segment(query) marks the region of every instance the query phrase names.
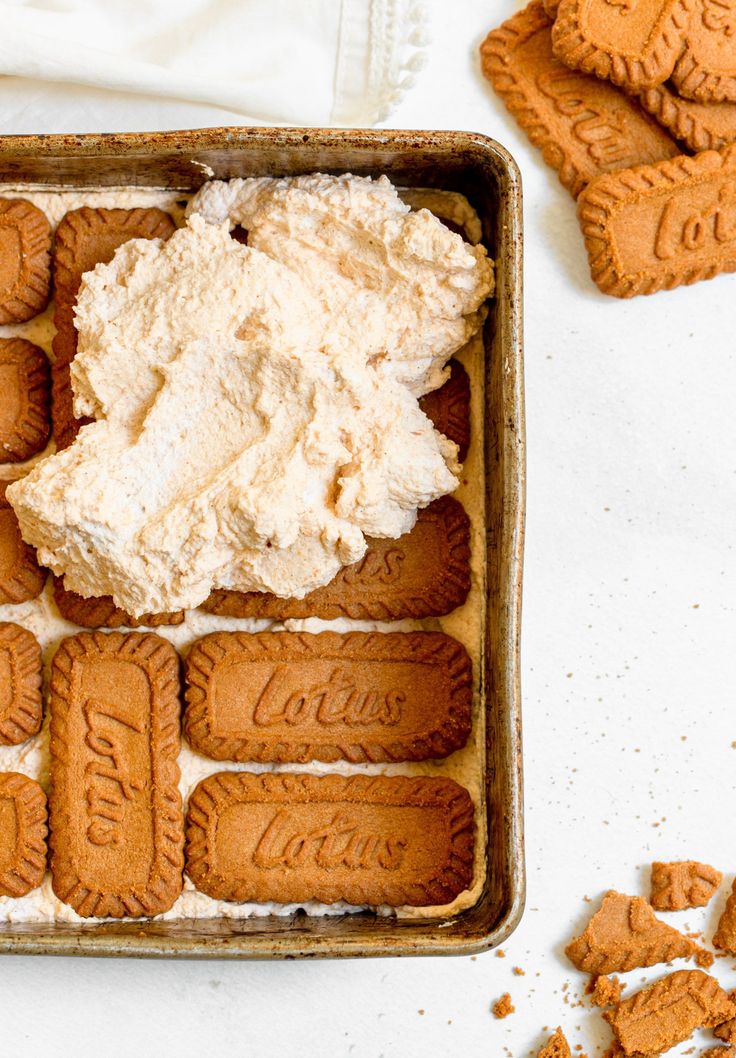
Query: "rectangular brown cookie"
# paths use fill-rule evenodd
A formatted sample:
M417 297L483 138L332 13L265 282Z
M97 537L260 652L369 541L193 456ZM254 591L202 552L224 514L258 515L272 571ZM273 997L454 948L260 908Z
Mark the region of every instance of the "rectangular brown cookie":
M24 199L0 198L0 325L24 322L34 317L46 307L50 293L50 265L51 231L48 219L42 211Z
M736 1014L736 1007L714 978L699 970L683 970L670 974L622 1001L614 1010L605 1012L603 1016L610 1024L626 1055L654 1053L659 1054L688 1039L697 1028L715 1026Z
M47 804L43 790L37 782L22 774L3 771L0 775L0 896L13 897L22 897L41 884L46 870Z
M221 632L206 636L195 644L186 662L186 693L185 732L191 745L202 754L218 760L277 762L335 761L345 759L355 763L420 760L445 757L465 744L471 730L472 664L464 646L450 637L437 632L318 634L280 632L252 634Z
M44 449L50 434L50 373L49 362L43 350L22 338L0 339L0 463L12 463L27 460Z
M582 193L578 202L578 215L584 237L593 279L603 292L619 297L649 294L736 270L736 144L717 152L712 151L599 177Z
M83 633L63 640L53 659L50 692L51 729L50 736L52 792L50 802L52 884L57 897L84 917L152 916L170 909L182 890L183 824L177 758L180 746L178 657L170 643L152 633Z
M113 629L123 627L133 628L144 627L175 626L184 622L184 611L155 614L145 614L137 619L116 606L111 596L85 598L76 593L65 588L63 578L55 576L53 580L54 599L61 616L66 620L85 628L108 628Z
M736 103L729 102L715 103L701 103L681 98L671 86L664 84L643 91L638 97L642 106L678 140L682 141L693 151L718 149L736 141Z
M43 716L43 706L41 693L42 671L42 658L40 645L31 632L14 623L2 622L0 626L0 745L18 745L37 734L41 727Z
M603 173L677 156L679 149L669 135L641 109L636 101L607 83L568 69L552 53L550 20L541 3L535 1L488 35L480 49L483 72L534 145L541 148L545 162L558 172L561 182L576 197L589 182Z
M74 308L82 275L100 263L109 263L120 246L134 238L168 238L176 228L170 215L157 208L113 209L95 209L84 207L66 213L57 229L54 247L54 323L57 333L52 341L55 361L52 373L52 412L55 438L59 449L69 446L82 426L91 419L76 419L73 412L73 398L70 381L69 367L76 353L77 333L74 324Z
M423 396L419 402L421 408L432 422L437 430L458 445L458 460L463 463L467 457L470 441L470 384L468 375L461 363L454 359L450 361L450 377L441 387Z
M553 52L565 65L633 89L639 89L663 83L669 78L683 50L691 12L695 9L697 0L560 0L552 34Z
M688 27L686 45L672 73L672 81L681 96L704 103L736 102L736 7L731 0L701 0L695 7Z
M316 775L292 773L261 774L222 772L203 779L190 796L187 823L186 871L197 888L214 899L288 903L312 900L330 903L342 900L354 905L426 906L447 904L471 884L473 871L474 807L467 790L448 778Z
M19 603L35 598L40 594L44 586L47 573L37 562L35 550L23 540L16 515L6 498L6 490L10 482L4 481L0 483L0 604Z
M341 570L331 583L310 593L303 600L282 599L268 593L216 590L202 607L209 612L237 618L298 619L313 616L328 620L340 617L369 620L391 620L443 615L464 603L470 588L470 545L469 520L463 506L447 495L419 511L415 529L398 539L369 539L367 552L360 561Z

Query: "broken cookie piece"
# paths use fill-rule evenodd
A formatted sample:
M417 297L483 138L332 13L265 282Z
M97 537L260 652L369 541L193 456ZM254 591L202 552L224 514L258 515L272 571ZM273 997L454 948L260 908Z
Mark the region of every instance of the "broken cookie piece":
M618 978L602 975L592 977L585 991L591 996L591 1003L595 1006L601 1007L614 1006L620 1002L622 985Z
M538 1054L538 1058L571 1058L571 1052L570 1047L560 1027L558 1027L546 1043L541 1049Z
M733 886L718 924L713 940L714 946L732 954L736 954L736 881L734 881Z
M515 1012L515 1008L513 1004L509 993L505 993L492 1005L492 1012L495 1018L499 1019L503 1019Z
M654 862L652 866L650 903L656 910L671 911L706 906L717 890L722 880L722 873L711 866L694 861L682 861L678 862Z
M639 991L603 1015L610 1024L625 1055L632 1056L662 1052L689 1038L696 1028L713 1027L736 1014L736 1006L714 978L699 970L684 970L672 973Z
M641 897L633 897L611 890L605 895L600 909L591 919L584 932L569 943L565 950L568 957L579 970L593 974L623 972L640 967L646 967L678 958L697 956L707 961L710 955L681 933L658 920L647 902Z

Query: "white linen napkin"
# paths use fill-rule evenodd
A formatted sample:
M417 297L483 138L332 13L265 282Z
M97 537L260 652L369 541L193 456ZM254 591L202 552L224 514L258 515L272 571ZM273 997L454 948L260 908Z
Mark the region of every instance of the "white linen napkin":
M252 123L361 126L384 120L413 82L415 72L423 63L427 39L427 0L122 0L0 0L0 74L58 82L67 82L217 105L242 115Z

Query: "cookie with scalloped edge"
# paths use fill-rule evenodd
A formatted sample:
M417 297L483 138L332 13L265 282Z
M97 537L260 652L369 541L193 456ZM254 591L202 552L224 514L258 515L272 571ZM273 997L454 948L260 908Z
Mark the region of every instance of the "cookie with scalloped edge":
M0 604L21 603L37 597L41 592L45 584L47 573L38 563L35 550L23 540L15 512L6 498L6 491L11 482L0 481Z
M50 399L50 369L48 360L43 350L25 339L16 337L8 339L0 339L0 463L22 462L41 452L45 447L51 431L49 403Z
M18 898L26 895L41 884L46 870L47 806L46 795L39 784L25 775L13 772L0 772L0 896Z
M0 198L0 326L28 321L42 311L49 302L51 277L50 265L51 229L48 220L42 211L24 199Z
M31 632L12 622L1 622L0 627L0 745L19 745L40 732L43 717L43 705L41 692L42 676L42 657L40 645Z

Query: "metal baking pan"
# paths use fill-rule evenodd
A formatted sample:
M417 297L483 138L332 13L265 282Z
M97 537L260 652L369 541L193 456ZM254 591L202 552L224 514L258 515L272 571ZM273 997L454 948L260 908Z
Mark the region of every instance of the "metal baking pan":
M17 136L0 137L0 185L21 182L94 188L127 185L197 189L210 174L219 179L255 175L292 175L317 171L371 175L387 174L395 184L457 191L466 195L482 219L484 243L497 261L497 289L484 335L486 404L485 413L487 616L485 627L483 688L486 730L485 786L488 842L484 887L478 904L448 920L389 918L366 912L317 918L301 912L288 917L67 924L0 924L0 952L30 954L186 957L270 958L469 954L498 945L515 929L523 911L525 883L523 843L519 645L524 517L524 429L522 375L522 234L520 175L508 151L487 137L472 133L261 128L217 128L150 134Z

